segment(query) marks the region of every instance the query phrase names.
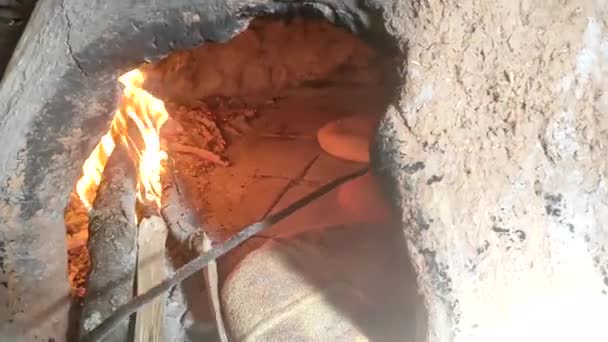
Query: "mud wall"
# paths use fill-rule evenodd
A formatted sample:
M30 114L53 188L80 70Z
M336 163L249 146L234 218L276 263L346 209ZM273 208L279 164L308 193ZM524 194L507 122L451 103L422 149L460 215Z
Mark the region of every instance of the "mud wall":
M388 112L377 140L376 166L386 177L402 214L403 225L431 314L429 341L603 340L601 317L606 317L608 282L608 189L606 184L608 107L608 3L600 1L535 2L523 1L468 1L456 3L434 1L399 1L386 23L407 53L403 94Z
M369 68L369 64L386 65L388 61L351 33L320 18L307 18L300 16L288 20L258 19L252 22L247 29L226 43L208 43L187 51L181 51L171 55L157 63L145 67L146 79L146 88L160 97L183 104L194 104L209 96L268 97L288 88L309 81L342 82L346 79L352 81L381 83L381 75L377 72L378 68Z

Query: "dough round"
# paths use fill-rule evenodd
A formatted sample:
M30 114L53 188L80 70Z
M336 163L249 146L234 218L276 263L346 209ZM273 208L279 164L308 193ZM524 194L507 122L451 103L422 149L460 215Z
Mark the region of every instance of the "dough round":
M369 163L369 145L374 131L377 118L370 115L355 115L332 121L326 124L318 130L317 135L318 142L323 150L333 156L338 158L356 162Z

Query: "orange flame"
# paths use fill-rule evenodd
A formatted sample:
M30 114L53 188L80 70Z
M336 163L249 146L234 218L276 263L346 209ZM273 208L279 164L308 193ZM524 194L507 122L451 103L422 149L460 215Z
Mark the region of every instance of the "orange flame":
M142 89L144 75L138 68L124 74L118 79L124 86L121 108L117 110L111 124L110 130L105 134L83 165L83 175L77 183L77 193L87 209L90 209L95 198L97 188L101 180L101 176L108 159L119 139L127 147L136 160L138 174L137 179L138 199L143 202L154 202L159 208L162 192L160 177L162 170L162 161L168 157L161 147L159 133L162 126L169 118L164 102Z

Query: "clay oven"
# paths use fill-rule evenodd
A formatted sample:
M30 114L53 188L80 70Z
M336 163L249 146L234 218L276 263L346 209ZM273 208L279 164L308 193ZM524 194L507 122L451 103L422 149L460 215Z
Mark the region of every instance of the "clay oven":
M94 311L87 312L87 297L102 290L88 291L85 279L103 270L133 275L140 266L134 251L102 248L103 254L86 256L95 240L89 219L106 207L121 211L126 226L141 226L146 219L162 216L168 224L166 264L171 269L232 236L245 225L271 214L318 187L369 162L372 171L342 192L338 190L263 235L256 236L218 262L216 271L171 290L160 304L166 315L163 334L178 338L251 340L289 336L319 339L319 329L332 338L381 340L464 341L561 339L603 341L600 317L607 317L607 281L606 132L608 112L608 47L607 4L591 0L556 5L520 2L368 1L248 1L96 2L39 0L0 85L0 333L12 340L59 341L70 339L99 323ZM349 128L370 139L362 165L352 141L338 149L326 140L338 127L325 124L356 115L369 115ZM164 166L144 180L140 169L148 149ZM171 215L191 225L172 238ZM126 190L132 197L105 198L103 187ZM97 268L96 260L110 260L125 255L130 261ZM130 166L111 161L121 150ZM119 296L107 300L118 305L126 299ZM135 235L120 237L138 244ZM84 313L76 304L84 297ZM157 139L148 143L147 132Z

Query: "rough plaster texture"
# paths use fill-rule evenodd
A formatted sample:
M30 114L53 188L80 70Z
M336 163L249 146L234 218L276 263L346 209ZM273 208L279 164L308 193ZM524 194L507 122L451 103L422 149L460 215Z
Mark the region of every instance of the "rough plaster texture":
M68 296L63 209L81 164L107 126L116 101L116 76L147 60L155 60L175 50L193 47L205 41L224 41L244 29L249 16L264 13L283 13L297 5L317 8L327 18L353 30L362 29L377 41L388 36L376 35L385 28L404 54L401 93L389 109L376 139L374 161L377 173L383 175L395 204L401 211L404 230L429 311L429 341L518 340L518 333L531 340L538 333L541 341L556 338L593 341L595 321L606 317L607 261L606 152L608 56L608 3L601 0L559 1L462 1L418 0L292 2L188 1L118 1L40 0L0 87L0 264L1 336L16 340L64 340Z
M407 37L402 46L407 53L403 94L389 110L377 140L376 168L390 179L402 218L409 247L419 273L419 284L426 297L431 320L429 334L430 341L605 340L600 321L608 309L607 206L606 161L608 65L608 3L599 1L559 1L545 2L515 1L470 1L448 4L437 0L398 4L386 23L395 36Z
M365 44L346 30L338 28L322 19L298 17L287 21L269 20L253 20L248 28L226 43L207 43L193 49L172 54L158 63L150 64L144 68L146 76L145 88L161 98L187 105L199 105L200 101L210 96L219 96L268 99L279 95L282 90L307 82L313 84L320 82L333 83L347 82L353 84L380 81L381 76L378 68L369 68L369 64L373 63L379 66L390 65Z

